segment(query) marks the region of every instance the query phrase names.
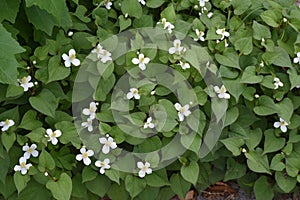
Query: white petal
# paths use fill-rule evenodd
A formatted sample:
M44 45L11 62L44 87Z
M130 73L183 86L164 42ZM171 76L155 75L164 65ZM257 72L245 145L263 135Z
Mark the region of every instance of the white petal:
M75 55L76 55L76 51L74 49L70 49L69 52L69 56L74 54Z
M179 112L178 113L179 121L183 121L184 119L184 115Z
M100 138L99 137L99 141L101 144L105 144L107 141L108 140L104 137Z
M147 64L150 62L150 58L146 57L145 59L144 57L144 63Z
M69 56L68 55L64 53L62 56L63 60L67 61L68 59L69 61Z
M220 93L220 88L218 86L214 86L214 90L216 93Z
M21 166L17 165L15 165L14 170L15 171L20 171L21 170Z
M93 131L93 126L89 125L91 126L88 126L88 131L91 132Z
M83 146L80 150L81 155L82 154L86 152L86 150Z
M132 92L128 92L126 96L128 100L129 99L132 99L134 95L133 94Z
M134 95L135 100L136 99L140 99L140 95L138 93Z
M53 145L56 145L58 142L57 138L52 138L52 140L51 140Z
M25 157L23 158L29 159L30 157L30 153L26 152L25 152L23 156Z
M133 58L132 61L133 64L139 64L139 59L137 58Z
M190 110L185 110L187 111L184 111L183 115L185 116L189 116L191 114Z
M56 137L60 137L62 134L60 130L57 130L53 132L56 134Z
M149 123L148 126L148 127L152 129L153 128L155 127L153 123Z
M141 63L140 62L139 67L141 70L145 70L146 69L146 65L143 63Z
M83 159L82 154L78 154L77 156L76 154L76 160L81 161Z
M75 58L76 59L74 59L71 61L74 66L79 66L80 64L80 60Z
M179 111L180 110L182 106L178 103L174 103L176 104L174 105L177 111Z
M152 121L152 117L148 117L147 119L147 123L150 123Z
M88 158L84 158L83 160L84 164L88 166L89 165L91 164L91 159L87 157Z
M101 161L98 160L95 162L95 166L100 167L101 167Z
M222 93L224 94L224 98L226 99L230 99L230 94L226 93Z
M148 169L150 167L150 163L149 162L145 162L145 165Z
M65 67L70 67L71 66L71 62L68 60L67 59L64 63Z
M139 161L138 163L137 161L137 166L140 170L141 169L145 166L144 165L143 163Z
M25 168L21 168L21 174L25 175L27 173L27 169Z
M170 54L174 54L176 52L176 48L175 47L171 47L171 49L170 47L168 51L169 53Z
M298 63L300 59L297 57L296 56L293 60L294 63Z
M115 142L111 142L110 148L111 147L113 149L117 148L117 146Z
M28 147L30 146L26 145L22 147L22 151L26 151L30 148Z
M99 171L102 175L103 173L104 175L105 171L104 167L101 167Z
M102 149L102 151L104 154L108 154L110 150L110 147L105 145L104 145Z
M139 172L139 177L141 178L145 177L145 172L141 170Z
M282 125L281 124L280 122L276 122L272 125L276 128L278 128Z
M94 155L94 151L93 150L89 150L87 151L88 155L89 156L93 156Z
M91 114L90 109L84 108L82 112L84 115L90 115Z
M146 171L147 174L151 174L152 173L152 169L150 168L149 167Z
M287 132L287 127L285 126L281 126L280 128L282 132Z
M110 159L106 158L105 158L103 162L107 165L110 163Z
M37 157L39 154L40 153L36 150L35 149L32 153L33 158L34 157Z

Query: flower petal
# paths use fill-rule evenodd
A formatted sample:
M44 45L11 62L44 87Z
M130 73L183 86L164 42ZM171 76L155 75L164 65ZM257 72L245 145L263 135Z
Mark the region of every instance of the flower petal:
M279 128L281 124L280 122L276 122L272 125L276 128Z
M144 165L140 160L138 163L137 161L137 166L140 170L141 169L145 166Z
M104 154L108 154L110 150L110 147L105 145L104 145L102 149L102 151Z
M80 64L80 60L75 58L76 59L74 59L70 62L75 66L79 66Z
M139 177L141 178L145 177L145 172L142 170L140 170L139 173Z

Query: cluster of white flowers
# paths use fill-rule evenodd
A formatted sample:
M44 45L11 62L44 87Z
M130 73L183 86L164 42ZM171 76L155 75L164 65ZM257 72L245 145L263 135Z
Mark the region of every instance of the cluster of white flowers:
M96 117L97 105L98 104L94 102L90 102L89 107L90 108L84 108L82 112L84 115L88 116L88 117L86 122L82 122L81 125L82 127L87 128L89 132L92 132L93 130L93 121Z
M45 137L48 138L48 142L50 142L54 145L56 145L58 143L58 139L56 139L62 135L62 132L59 130L57 130L53 131L53 130L49 128L49 129L46 130L46 134Z
M229 37L230 35L231 34L224 29L226 28L221 28L223 29L217 29L216 32L218 35L221 35L221 39L219 40L223 40L225 37Z
M1 121L0 124L1 128L2 126L1 130L2 132L7 131L10 127L14 125L16 123L14 121L10 119L6 119L5 121Z
M76 58L76 51L74 49L70 49L68 53L68 55L64 53L62 56L62 59L63 57L65 67L70 67L72 63L75 66L79 66L80 64L80 60Z
M145 70L146 68L146 63L147 65L150 61L150 59L149 58L144 56L144 54L137 52L138 56L138 58L134 58L132 59L132 63L138 65L141 70Z
M36 157L38 157L39 153L36 149L37 147L37 145L35 144L33 144L30 146L28 146L27 142L22 148L23 152L24 150L24 154L23 156L19 158L19 165L15 165L14 168L14 170L15 172L20 171L22 175L28 174L27 173L29 169L32 165L31 163L27 163L27 160L30 159L31 156Z
M283 87L283 83L281 82L279 78L275 77L274 80L274 89L278 89L279 87Z
M218 98L223 99L230 99L230 95L231 94L227 93L227 90L223 84L220 89L218 86L214 86L214 91L218 94Z
M109 0L104 0L103 4L106 8L106 9L110 10L112 5L112 2Z
M92 50L91 53L93 53L97 55L97 59L100 59L102 63L107 63L105 62L110 61L112 60L111 55L111 53L103 48L99 43L97 46L97 47Z
M182 104L176 103L175 102L174 106L178 112L179 121L183 121L185 117L189 116L191 113L189 109L189 105L187 104L183 106L180 105Z
M276 128L279 128L279 126L282 132L287 132L287 126L289 125L288 122L286 122L283 118L282 120L281 116L278 122L274 122L273 126Z
M102 153L107 154L110 152L110 149L115 149L117 148L117 144L113 141L115 140L107 134L106 137L103 137L99 138L99 142L103 145L102 149ZM87 150L85 146L83 146L80 150L80 154L77 154L76 156L76 160L81 161L87 166L91 164L91 160L90 157L94 155L94 151L92 150ZM102 161L98 160L95 162L95 166L100 168L100 173L103 174L104 174L106 169L110 169L110 159L108 158L106 158Z
M22 77L24 78L18 79L18 81L21 87L23 87L24 91L24 92L28 91L28 89L34 86L33 82L30 82L31 78L30 74L29 76L25 77L27 76Z
M194 38L194 41L198 41L198 40L202 41L206 41L205 40L204 36L205 38L205 33L202 31L197 30L199 29L195 29L195 32L197 36L198 37Z
M163 25L163 29L167 29L169 33L172 33L172 29L176 28L175 27L174 25L166 20L166 18L162 18L161 21L162 22L157 22L157 24L162 24Z
M296 63L300 64L300 52L297 52L296 56L293 60L294 63Z
M177 53L177 54L182 56L186 51L186 48L181 46L181 41L179 39L175 39L173 42L173 47L170 47L168 51L170 53L168 54L173 54Z

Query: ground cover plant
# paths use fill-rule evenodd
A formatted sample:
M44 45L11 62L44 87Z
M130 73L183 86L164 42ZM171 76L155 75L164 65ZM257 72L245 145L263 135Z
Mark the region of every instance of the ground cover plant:
M291 193L297 196L300 180L300 134L299 92L300 86L300 13L299 2L283 0L126 0L106 1L94 0L85 1L79 0L0 0L0 129L0 199L75 199L99 199L105 197L115 200L134 199L170 199L176 194L182 199L192 187L200 192L219 181L236 181L245 191L253 191L257 199L271 200L279 194Z

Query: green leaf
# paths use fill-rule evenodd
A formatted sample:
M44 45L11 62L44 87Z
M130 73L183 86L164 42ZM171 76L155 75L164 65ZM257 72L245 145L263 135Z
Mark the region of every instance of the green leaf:
M255 196L257 200L272 200L274 196L274 190L273 190L271 185L268 181L266 176L262 176L256 180L254 186L254 190Z
M240 83L241 82L241 78L239 76L238 78L234 80L229 79L225 79L224 77L223 82L224 84L229 93L236 99L236 102L238 102L240 96L246 88L246 84Z
M104 197L107 192L111 184L111 182L106 176L102 175L98 175L94 180L86 182L85 184L88 190L100 197Z
M1 143L0 144L0 148L1 148L3 153L1 154L0 159L1 164L0 171L0 182L1 180L0 184L1 186L1 181L4 185L7 175L10 165L10 158L7 152L3 150L3 147ZM1 188L0 190L1 192Z
M241 154L241 153L240 149L243 144L244 144L244 140L240 138L236 137L229 137L231 138L227 138L220 141L225 145L227 149L231 151L234 156L237 156Z
M261 129L259 128L258 128L254 130L250 130L249 134L247 134L248 137L245 142L246 144L249 149L250 150L254 150L255 147L258 146L261 141L262 137L263 134Z
M53 170L55 167L55 162L52 156L51 156L44 148L39 156L39 162L38 169L42 172L44 172L46 170Z
M72 181L70 177L65 173L63 173L59 176L61 177L57 180L52 180L51 178L48 182L47 181L46 188L50 190L54 198L55 198L58 200L63 200L70 199L72 190Z
M300 75L298 75L296 68L292 68L294 67L290 68L289 68L287 72L289 75L289 80L291 84L291 88L289 89L292 89L299 85L300 85Z
M70 72L70 68L67 68L61 65L61 57L57 55L50 58L47 66L48 68L48 78L47 83L54 81L61 80L69 76Z
M225 174L224 181L232 180L237 179L245 175L247 170L245 165L238 162L231 158L228 158L227 161L227 169Z
M224 123L224 127L225 127L235 122L237 119L239 115L239 111L237 107L232 107L231 109L227 110L226 115L225 121Z
M286 193L288 193L292 191L295 187L297 182L297 179L289 176L285 174L283 173L285 172L281 172L277 171L275 173L275 179L277 184L280 188L281 189Z
M6 94L6 98L10 98L10 97L14 98L12 97L17 97L23 94L24 93L24 89L22 87L15 85L9 85L7 88Z
M193 184L194 185L196 185L198 179L199 173L199 166L197 162L193 161L192 161L186 166L183 165L181 168L180 173L185 180Z
M270 30L267 26L257 23L259 22L253 21L252 29L253 31L253 38L257 40L261 40L262 38L266 39L267 38L271 38L271 34Z
M293 102L288 98L286 98L284 99L276 105L276 107L278 111L278 115L286 121L289 122L292 116L294 109Z
M123 2L122 0L121 9L123 14L125 15L126 13L130 16L132 17L139 18L142 16L142 8L139 2L134 0L124 0Z
M271 52L267 51L269 52L264 53L262 57L264 61L268 64L272 64L276 65L280 67L289 67L291 68L292 66L289 55L285 49L279 47L275 47L274 49L274 53L273 51Z
M246 67L244 71L243 72L243 73L242 77L240 81L242 82L240 83L247 83L252 84L259 83L263 80L263 76L261 75L256 75L256 67L254 66L250 66Z
M279 10L267 10L263 12L260 16L265 23L272 27L276 28L280 25L278 23L281 18L282 20L282 18L281 14Z
M63 144L67 144L67 143L71 142L73 146L77 147L75 148L80 148L81 145L81 141L78 134L76 129L74 123L67 121L63 121L55 124L55 128L62 131L63 134L62 134L60 138L60 142Z
M277 171L281 171L284 170L285 166L284 161L283 163L284 155L280 153L281 154L276 154L272 159L270 167L270 169Z
M129 193L132 199L133 198L137 196L137 195L143 191L146 186L146 182L139 178L131 175L127 175L125 179L125 187L126 189Z
M163 0L147 0L146 2L146 6L150 8L157 8L161 6L165 1Z
M114 85L116 80L115 76L113 74L107 79L103 79L102 77L99 81L99 85L98 83L95 93L95 100L100 101L104 101L107 97L107 96Z
M242 1L236 0L232 0L231 3L234 9L234 14L236 15L240 15L244 13L244 12L248 10L248 9L251 5L251 0L246 0Z
M55 96L51 91L47 89L43 89L40 94L36 95L38 96L31 97L30 96L29 101L32 107L36 109L38 111L46 115L50 116L54 118L55 116L55 111L58 105L56 104L58 104L57 100Z
M191 186L191 184L185 180L177 173L175 174L173 174L170 179L171 188L174 193L178 194L179 197L183 199L185 198L186 194L189 190Z
M259 97L258 102L256 107L254 107L254 112L258 115L265 116L273 114L277 112L277 110L273 108L276 108L276 106L273 100L269 97L265 95L263 95Z
M72 197L75 197L81 199L86 197L87 195L87 189L83 183L82 184L81 174L77 173L72 179Z
M72 26L72 22L71 17L69 13L67 5L65 1L63 0L51 0L47 1L31 0L26 0L26 7L37 6L41 9L46 11L53 16L54 16L59 26L61 26L65 29L67 29Z
M163 169L155 171L149 175L145 176L145 181L146 179L147 185L148 185L152 187L161 187L165 186L170 185L168 179L166 169Z
M291 147L290 152L292 149L292 151L286 158L286 172L287 172L289 176L294 177L298 175L300 167L300 159L299 161L300 150L299 143L297 143L294 145L290 144L292 143L287 143L286 147L285 148L289 147L287 146Z
M30 176L27 174L23 175L19 172L15 172L13 178L14 178L14 182L16 186L18 193L19 195L21 191L26 188L27 184L30 180Z
M131 19L129 18L125 18L122 14L120 17L119 15L119 19L120 31L119 29L120 32L124 30L130 26L131 24Z
M235 41L234 44L236 50L241 51L239 52L245 55L247 55L251 53L253 49L252 38L253 37L245 37L241 38Z
M171 4L160 13L161 17L162 18L166 18L167 21L173 23L176 21L176 15L175 10L173 4Z
M264 132L265 137L264 144L264 154L277 151L283 148L285 144L285 140L284 138L276 137L274 131L274 129L269 129Z
M127 191L125 189L124 183L122 182L121 181L120 185L116 184L113 184L110 188L107 194L108 194L109 197L114 200L124 200L129 198L128 195Z
M4 19L10 21L11 23L15 23L15 20L17 16L19 9L19 8L21 1L19 0L0 0L0 6L1 4L0 11L0 21L1 23Z
M110 169L110 170L105 171L105 175L111 180L119 184L120 184L120 173L119 171L114 169Z
M254 151L250 151L247 153L245 153L245 155L247 159L247 163L249 168L253 171L259 173L266 173L271 175L271 173L269 167L269 163L267 155L263 155L262 149L258 148Z
M47 140L46 139L45 136L44 136L46 132L47 131L43 128L41 127L33 130L28 134L25 136L27 137L32 141L38 143L42 143L43 139ZM47 144L46 140L45 142L45 146Z
M97 172L90 167L89 166L85 166L82 171L82 183L83 183L94 180L98 175L98 172Z
M16 60L15 55L21 53L25 51L18 43L17 41L12 38L10 33L4 28L2 24L0 24L0 58L1 62L0 69L0 83L11 84L15 84L17 81L18 76L17 78L18 73L17 68L19 66Z
M32 6L30 7L25 9L26 14L28 18L28 21L33 24L36 29L46 32L45 33L51 36L53 28L58 25L56 20L55 17L50 14L44 10L43 10L36 6Z
M37 112L33 110L28 110L23 116L22 120L19 126L18 127L18 128L22 128L28 130L33 130L38 128L42 126L42 122L41 122L35 118L37 118Z
M13 145L16 140L16 134L14 133L10 133L4 132L6 133L2 133L1 138L3 145L5 148L7 152L8 152Z
M218 62L223 65L234 68L240 69L239 62L239 58L236 52L231 50L228 50L224 52L223 55L219 54L216 54L215 57Z

